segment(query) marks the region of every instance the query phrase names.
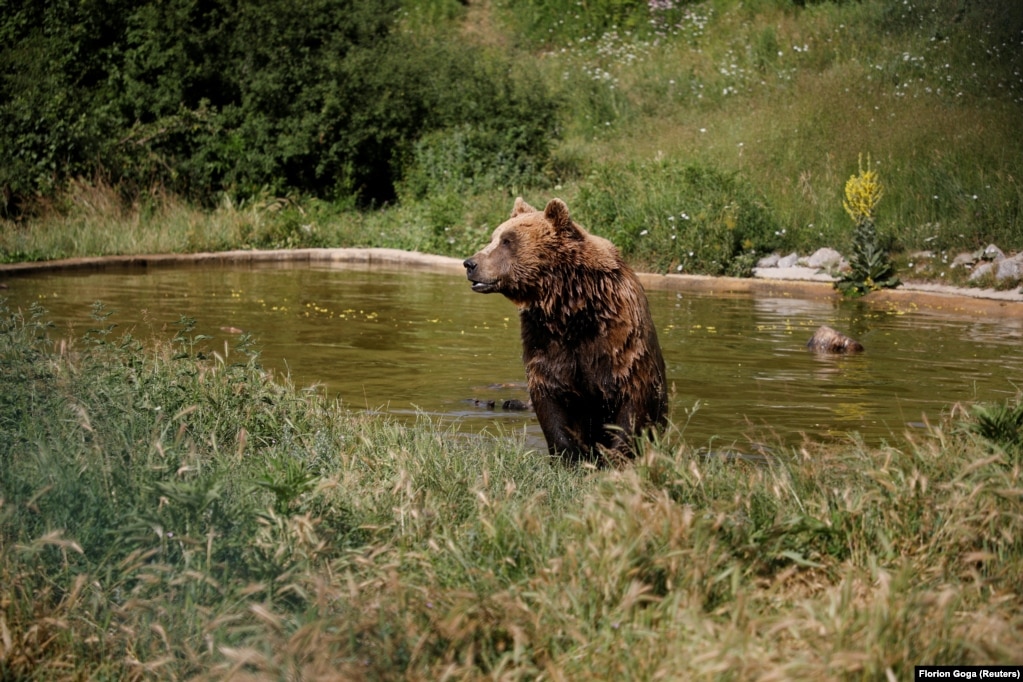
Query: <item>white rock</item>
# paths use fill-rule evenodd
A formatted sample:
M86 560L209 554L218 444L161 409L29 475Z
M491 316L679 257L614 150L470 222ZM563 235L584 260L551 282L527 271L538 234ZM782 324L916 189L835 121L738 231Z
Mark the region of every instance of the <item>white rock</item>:
M974 281L983 277L990 273L994 270L994 265L991 263L983 263L975 268L971 274L970 273L969 281Z
M773 267L777 267L780 257L778 254L772 254L758 260L756 267L763 268Z
M842 260L842 255L834 249L826 247L819 249L810 256L807 263L808 266L824 269L829 269L839 266Z
M780 258L777 263L777 267L782 268L787 268L795 266L799 258L797 253L792 253L787 256Z
M1015 258L1007 258L997 263L997 271L995 276L997 280L1018 279L1023 278L1023 259Z
M1005 259L1005 254L999 247L994 244L990 244L983 250L983 258L986 260L991 260L995 262L999 262Z
M956 267L971 266L977 261L974 253L964 252L955 256L950 267Z

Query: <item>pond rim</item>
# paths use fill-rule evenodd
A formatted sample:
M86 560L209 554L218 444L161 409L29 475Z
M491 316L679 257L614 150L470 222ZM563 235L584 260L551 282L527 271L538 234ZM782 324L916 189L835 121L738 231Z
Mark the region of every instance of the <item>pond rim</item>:
M402 269L452 274L464 274L462 259L413 251L383 248L306 248L269 250L233 250L216 252L102 256L43 261L0 264L0 277L28 276L48 272L81 271L115 269L142 269L179 266L216 265L220 266L280 263L355 266L384 270ZM951 316L1023 318L1023 292L960 288L929 284L907 283L898 288L875 291L859 300L872 304L877 303L932 311ZM830 281L775 278L742 278L679 274L640 273L638 275L645 288L653 290L686 291L710 294L745 293L823 300L842 300ZM0 293L7 286L0 281Z

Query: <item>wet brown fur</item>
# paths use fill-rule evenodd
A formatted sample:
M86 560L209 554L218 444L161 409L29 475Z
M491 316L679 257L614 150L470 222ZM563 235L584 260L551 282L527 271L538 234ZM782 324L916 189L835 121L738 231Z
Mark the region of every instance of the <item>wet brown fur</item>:
M822 325L815 332L807 343L807 347L815 352L836 354L857 353L862 352L864 348L861 343L852 338L845 335L830 327Z
M503 294L519 306L524 361L530 395L551 454L573 461L584 459L613 464L633 456L635 436L664 424L667 409L664 363L645 294L634 272L623 261L610 241L591 234L572 220L562 200L554 199L540 212L518 198L510 219L496 229L489 245L464 262L475 291Z

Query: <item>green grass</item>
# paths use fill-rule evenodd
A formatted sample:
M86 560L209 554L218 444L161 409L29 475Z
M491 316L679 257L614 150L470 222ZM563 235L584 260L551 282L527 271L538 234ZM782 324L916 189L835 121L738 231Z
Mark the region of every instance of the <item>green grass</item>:
M1023 96L1017 36L1004 37L999 33L1021 25L1018 8L1006 28L981 15L966 21L981 38L971 47L962 24L953 23L953 3L915 2L916 12L902 17L903 2L819 3L800 10L785 2L733 3L724 1L691 5L697 32L661 42L619 39L606 48L578 47L548 61L552 77L561 74L572 121L563 147L584 158L583 168L608 155L627 161L664 158L738 172L763 194L785 229L789 247L807 252L823 244L847 249L853 229L841 206L843 182L857 170L858 155L871 154L890 193L879 209L879 227L901 248L971 248L986 240L1021 248L1020 136L1016 132Z
M56 336L39 308L24 314L0 308L0 637L0 677L7 679L235 679L336 676L370 679L763 679L903 679L916 664L1019 663L1023 632L1023 503L1018 429L987 428L1018 407L959 409L902 447L868 448L853 438L843 445L780 447L764 461L706 457L672 431L624 471L570 470L554 464L512 434L468 436L422 421L411 426L356 412L260 370L251 338L232 348L210 348L189 320L155 349L113 335L98 308L93 330L76 340Z
M846 444L779 446L763 461L707 457L674 429L621 472L557 467L514 434L466 435L422 420L412 426L354 411L261 370L253 341L212 349L189 320L155 349L111 333L99 308L93 330L77 340L57 336L43 311L0 308L0 679L222 679L344 677L368 679L903 679L916 664L1023 663L1023 506L1018 396L1012 404L950 408L947 418L896 447L868 447L852 436ZM507 15L516 2L457 4L436 0L410 5L409 20L493 47L527 45L519 57L557 93L560 133L544 183L466 190L464 175L437 190L369 211L296 196L260 196L202 211L158 190L130 200L101 182L75 180L24 220L0 227L0 258L10 261L104 254L307 246L384 246L464 255L478 249L520 193L535 204L557 194L592 231L613 237L635 264L675 270L689 251L706 255L686 265L707 273L742 267L748 249L849 248L853 226L842 209L842 190L861 153L872 157L887 191L876 216L879 234L897 250L934 249L936 272L950 254L996 242L1005 250L1023 250L1023 141L1017 129L1023 103L1018 2L876 1L811 3L804 10L782 0L719 0L682 6L678 27L526 39ZM439 173L448 158L460 163L456 135L422 151ZM530 0L536 26L558 3ZM699 230L679 230L681 213L704 220Z

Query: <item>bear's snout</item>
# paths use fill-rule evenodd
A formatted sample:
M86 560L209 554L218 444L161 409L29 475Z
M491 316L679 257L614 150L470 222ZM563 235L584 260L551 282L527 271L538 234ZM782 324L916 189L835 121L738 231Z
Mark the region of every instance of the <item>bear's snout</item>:
M472 284L472 290L478 293L491 293L498 290L496 282L492 277L488 276L486 266L481 269L475 255L462 262L467 274L467 278Z

